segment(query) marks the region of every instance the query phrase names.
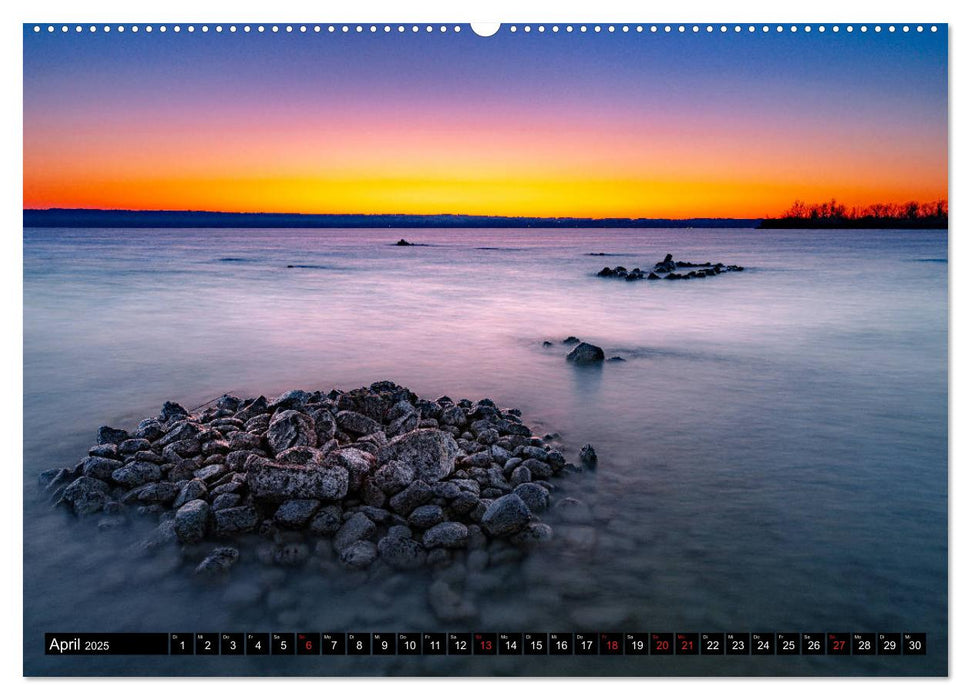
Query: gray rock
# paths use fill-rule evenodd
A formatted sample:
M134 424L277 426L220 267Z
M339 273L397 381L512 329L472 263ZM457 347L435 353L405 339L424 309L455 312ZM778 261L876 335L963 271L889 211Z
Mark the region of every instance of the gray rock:
M243 431L238 431L231 434L228 441L230 450L250 450L259 448L261 443L261 438L251 433Z
M63 483L65 479L70 479L69 470L56 467L42 472L38 475L38 484L40 488L45 489L55 487Z
M266 440L274 456L286 449L297 446L304 446L315 447L317 443L317 435L313 419L306 415L294 410L285 410L276 412L267 427Z
M397 418L390 423L386 430L386 434L390 437L394 437L416 430L419 426L420 421L418 413L413 411Z
M397 570L411 570L419 568L425 563L426 556L425 551L419 543L409 537L410 535L401 536L400 533L395 535L389 530L388 535L378 541L377 550L382 561Z
M149 450L142 450L133 454L132 459L139 461L146 461L155 463L161 465L166 462L165 458L161 455Z
M495 537L507 537L521 530L530 520L530 510L519 496L513 493L498 498L489 505L482 517L482 525L489 534Z
M118 444L128 439L129 435L127 431L113 428L109 426L102 426L98 429L97 436L97 441L99 445L110 444Z
M465 547L468 541L468 528L464 524L457 522L442 522L427 530L424 534L422 542L423 546L427 549L432 549L438 547L452 549Z
M513 487L519 486L521 484L530 482L532 479L532 475L529 469L525 466L517 466L512 471L509 482Z
M430 429L419 429L397 436L380 449L378 457L381 464L395 460L408 464L414 469L416 477L425 481L438 481L452 473L458 453L458 446L452 436L444 432Z
M238 506L241 501L240 495L236 493L221 493L212 500L212 510L222 510Z
M118 444L117 449L118 453L124 455L130 455L140 451L151 449L151 444L147 439L131 438Z
M273 412L279 409L296 409L303 408L311 395L307 392L299 389L295 389L280 395L268 403L267 408L268 412Z
M598 364L603 362L605 358L603 349L597 346L588 343L582 342L573 349L567 356L568 361L578 365L585 365Z
M148 462L134 461L126 465L113 471L111 475L112 480L122 485L129 487L135 487L149 482L161 480L162 476L159 465Z
M598 458L595 449L591 444L586 444L581 449L579 455L579 459L582 465L589 468L593 468L597 466Z
M81 470L83 475L88 476L105 481L109 479L114 471L123 467L123 463L118 460L95 456L90 456L81 463Z
M195 568L195 573L199 575L214 575L223 573L229 570L239 559L239 553L238 549L231 547L219 547L212 550L200 564Z
M101 457L109 459L118 459L117 446L113 443L107 443L92 446L88 451L89 456L96 457Z
M381 429L381 424L375 420L355 411L345 410L337 413L336 417L337 427L342 430L353 435L363 436L373 433Z
M320 501L315 499L293 499L284 502L279 506L274 515L274 520L278 523L286 527L293 528L302 528L311 518L320 506Z
M220 536L232 535L255 530L259 524L259 516L255 508L251 506L238 506L214 511L215 527L216 534Z
M340 561L343 566L350 569L367 569L377 558L377 546L372 542L359 540L351 544L340 552Z
M136 500L143 503L166 504L172 503L179 493L179 485L171 482L161 481L163 482L153 482L137 487L125 496L126 501Z
M188 412L180 405L178 403L166 401L163 405L160 415L162 421L164 422L176 418L184 417L188 416Z
M322 446L334 438L337 428L335 417L328 409L324 408L309 412L314 421L317 438L317 444Z
M525 460L519 468L524 468L529 471L532 479L549 479L553 474L553 470L551 466L545 462L534 458L530 458Z
M140 422L136 430L132 433L132 437L145 439L153 442L161 438L164 434L164 430L161 423L157 420L153 419L147 419Z
M366 506L360 506L356 512L362 513L375 523L385 523L393 516L390 512L379 507Z
M566 522L574 524L586 524L592 521L592 513L589 507L583 502L571 497L567 497L559 500L554 506L554 510L557 515Z
M207 483L211 483L219 479L226 472L226 467L222 464L213 464L204 467L193 472L194 478L201 480Z
M205 500L198 499L190 501L179 508L175 515L175 532L180 541L187 543L197 542L204 538L206 532L210 509L209 505Z
M438 421L443 425L461 427L467 424L467 420L465 412L460 406L451 406L443 408Z
M354 513L342 526L334 537L334 546L340 552L355 542L372 538L377 533L377 527L367 516L362 513Z
M531 522L522 530L510 537L510 542L518 546L526 548L531 548L552 540L552 527L544 523Z
M444 512L441 506L429 504L415 508L408 517L408 524L418 529L427 529L444 521Z
M433 497L433 493L430 487L423 481L419 480L413 482L406 488L391 498L389 504L393 511L402 515L407 516L416 508L427 503Z
M493 446L500 438L498 431L493 428L490 428L479 433L477 437L477 441L482 444Z
M93 477L81 476L69 484L61 494L61 500L70 504L75 514L79 516L92 514L102 510L109 499L109 488L106 483Z
M206 498L208 494L208 490L206 485L202 480L194 479L187 482L180 490L172 506L178 508L193 500Z
M255 459L248 464L246 475L248 485L254 497L271 501L281 501L291 499L314 499L328 501L340 499L347 495L349 479L347 470L341 467L316 467L296 465L281 465L262 459Z
M186 441L196 437L203 430L198 425L187 420L182 420L174 423L170 426L164 435L156 442L159 446L164 447L174 443Z
M340 528L342 524L342 513L340 507L336 505L326 505L316 513L310 523L310 528L311 532L321 535L331 535L337 532Z
M492 457L490 451L481 451L468 456L461 462L464 469L488 469L492 464Z
M462 492L459 496L453 499L449 504L450 509L457 514L463 515L471 512L478 506L479 502L478 496L469 492Z
M330 452L325 459L326 466L344 470L348 475L348 490L353 491L359 490L365 477L369 476L374 472L376 465L375 455L353 447L347 447Z
M548 490L536 483L529 482L521 484L514 489L513 493L523 500L529 509L534 514L543 512L547 510L549 506L550 496Z
M318 449L314 447L304 446L297 446L282 451L276 455L275 461L281 464L291 464L317 466L323 466L325 455Z
M408 486L415 479L415 471L413 465L403 462L395 460L389 462L378 469L374 475L374 483L385 493L391 495L399 492Z

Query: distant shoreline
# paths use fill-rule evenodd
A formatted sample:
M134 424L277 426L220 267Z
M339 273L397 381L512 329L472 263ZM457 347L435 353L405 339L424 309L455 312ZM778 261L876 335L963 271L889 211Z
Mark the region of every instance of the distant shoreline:
M23 209L23 226L37 228L348 228L387 229L507 228L511 229L534 228L635 228L640 229L667 228L684 229L699 228L835 230L842 229L948 229L947 218L902 219L898 218L842 220L775 218L754 219L705 217L678 219L652 218L531 217L491 216L444 214L432 215L384 214L313 214L212 212L206 211L67 209Z
M352 214L307 214L237 213L194 211L152 211L77 209L23 209L23 223L24 227L59 228L292 228L575 228L756 228L761 219L707 218L672 219L622 218L475 216L447 214L433 215L382 214L378 215Z
M765 230L797 229L820 230L858 230L887 229L920 230L928 229L939 230L948 230L947 218L918 219L914 220L893 218L870 220L866 219L858 220L827 221L823 220L771 219L762 220L755 228Z

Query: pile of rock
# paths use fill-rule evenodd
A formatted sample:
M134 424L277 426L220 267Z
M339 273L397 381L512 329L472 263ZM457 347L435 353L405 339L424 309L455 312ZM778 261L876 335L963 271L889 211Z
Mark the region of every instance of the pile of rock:
M227 395L192 413L168 401L158 416L142 420L133 432L102 426L88 456L73 467L46 471L39 477L56 504L68 507L78 516L100 515L102 528L124 523L132 512L160 514L158 537L187 544L254 533L265 535L273 544L269 556L276 564L295 565L309 559L312 540L329 539L344 568L365 570L378 560L399 571L448 561L453 550L482 548L498 539L516 548L529 548L551 539L552 528L538 519L551 505L551 477L579 469L522 423L520 410L499 408L492 400L425 400L389 380L351 391L290 391L269 402L264 396L246 400ZM235 547L221 546L209 552L196 571L210 573L230 568L241 555ZM580 461L590 467L593 449L586 445Z
M672 254L667 254L663 260L655 264L650 272L646 272L638 267L630 270L623 266L618 266L614 268L605 267L597 273L598 277L621 279L632 281L643 279L653 280L666 279L687 279L714 276L727 272L738 271L743 271L744 267L736 265L726 265L722 263L695 263L683 261L674 261ZM685 273L680 273L675 271L684 268L697 268Z

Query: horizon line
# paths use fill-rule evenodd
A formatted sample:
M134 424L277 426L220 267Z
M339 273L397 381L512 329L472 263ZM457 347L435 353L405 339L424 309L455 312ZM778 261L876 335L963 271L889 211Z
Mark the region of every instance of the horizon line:
M337 212L317 213L303 212L235 211L200 209L150 209L71 207L25 207L21 210L25 213L76 213L137 214L195 214L233 216L352 217L408 217L412 218L443 217L494 219L569 220L616 221L637 221L641 220L662 221L718 220L757 221L773 217L763 216L740 217L736 216L687 216L679 217L629 216L526 215L504 214L475 214L448 212L424 213L385 212L375 213L353 212Z

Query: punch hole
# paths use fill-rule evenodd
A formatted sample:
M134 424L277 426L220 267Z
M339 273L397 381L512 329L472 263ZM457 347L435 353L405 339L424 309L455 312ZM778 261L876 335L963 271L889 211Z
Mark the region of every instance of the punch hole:
M473 33L480 37L489 37L494 35L499 31L501 26L500 23L471 23L470 27Z

